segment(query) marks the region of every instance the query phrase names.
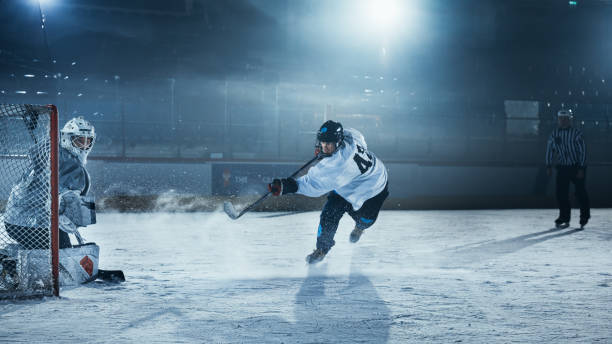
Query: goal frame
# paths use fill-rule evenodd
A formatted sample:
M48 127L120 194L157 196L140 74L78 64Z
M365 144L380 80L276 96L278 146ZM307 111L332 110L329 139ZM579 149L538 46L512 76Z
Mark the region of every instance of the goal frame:
M59 209L59 126L58 111L56 105L47 105L50 111L50 170L51 213L50 217L51 243L50 247L51 251L51 262L53 291L53 295L59 298Z
M50 239L49 243L50 267L49 275L51 284L50 288L38 293L31 293L23 292L4 295L0 294L0 299L12 298L17 299L50 296L60 297L59 248L59 146L60 142L59 121L59 116L57 107L53 105L18 104L0 103L1 107L17 107L25 108L31 115L38 116L41 110L43 110L46 118L47 115L49 120L48 126L49 130L49 194L50 207L49 210L49 231ZM8 116L16 116L9 112Z

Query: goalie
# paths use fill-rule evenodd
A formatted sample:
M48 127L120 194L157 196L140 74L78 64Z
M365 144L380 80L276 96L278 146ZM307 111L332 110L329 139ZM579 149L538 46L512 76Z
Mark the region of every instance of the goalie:
M81 240L77 228L96 223L94 199L89 193L90 187L90 177L85 167L88 155L92 149L95 139L95 129L90 123L79 116L68 121L60 132L59 177L60 206L59 213L60 238L59 243L60 249L72 247L69 234L74 234ZM49 248L48 229L40 226L47 223L46 212L40 205L33 201L43 190L43 177L39 171L37 159L33 159L34 169L23 176L19 182L13 189L8 201L5 222L7 232L12 239L16 241L26 249L40 249Z
M60 132L59 167L59 233L60 263L70 272L68 265L75 265L64 261L72 256L77 259L86 273L83 278L76 278L76 282L83 282L88 278L94 278L97 272L98 246L92 243L84 244L77 228L97 223L96 221L94 197L90 194L90 177L85 166L96 138L94 126L80 116L68 121ZM49 249L50 243L48 210L42 203L47 199L45 186L48 176L45 171L46 161L35 152L30 154L31 169L24 174L12 190L7 203L4 221L7 234L18 243L18 250L32 250ZM79 244L73 248L69 234L74 234ZM85 265L81 260L86 256ZM3 266L11 265L4 261ZM71 273L71 277L77 277Z

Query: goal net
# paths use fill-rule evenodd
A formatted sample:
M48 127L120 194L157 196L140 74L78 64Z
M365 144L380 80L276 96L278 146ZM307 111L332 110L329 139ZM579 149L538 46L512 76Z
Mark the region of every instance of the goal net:
M47 295L59 295L58 270L58 143L58 117L56 108L51 105L18 105L0 104L0 299Z

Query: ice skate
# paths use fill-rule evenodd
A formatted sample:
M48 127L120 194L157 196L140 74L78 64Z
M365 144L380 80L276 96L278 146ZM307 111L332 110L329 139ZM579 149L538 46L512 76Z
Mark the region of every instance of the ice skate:
M355 243L359 241L360 238L364 231L364 229L360 229L357 227L355 227L351 233L349 239L351 243Z
M315 249L313 252L306 257L306 262L310 264L313 264L323 260L327 253L320 249Z
M582 231L588 222L589 218L581 218L580 221L580 228Z
M569 227L569 220L566 220L558 218L558 219L555 220L555 227L558 229L564 229Z

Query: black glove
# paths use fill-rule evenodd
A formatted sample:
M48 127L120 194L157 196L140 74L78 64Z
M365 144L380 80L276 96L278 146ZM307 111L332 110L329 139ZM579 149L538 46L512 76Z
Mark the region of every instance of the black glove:
M270 184L268 184L268 190L275 196L279 196L282 192L282 183L280 179L274 179L272 183Z
M272 183L268 184L268 190L275 196L283 195L285 194L294 193L298 190L298 186L296 181L292 178L288 178L286 179L274 179Z

